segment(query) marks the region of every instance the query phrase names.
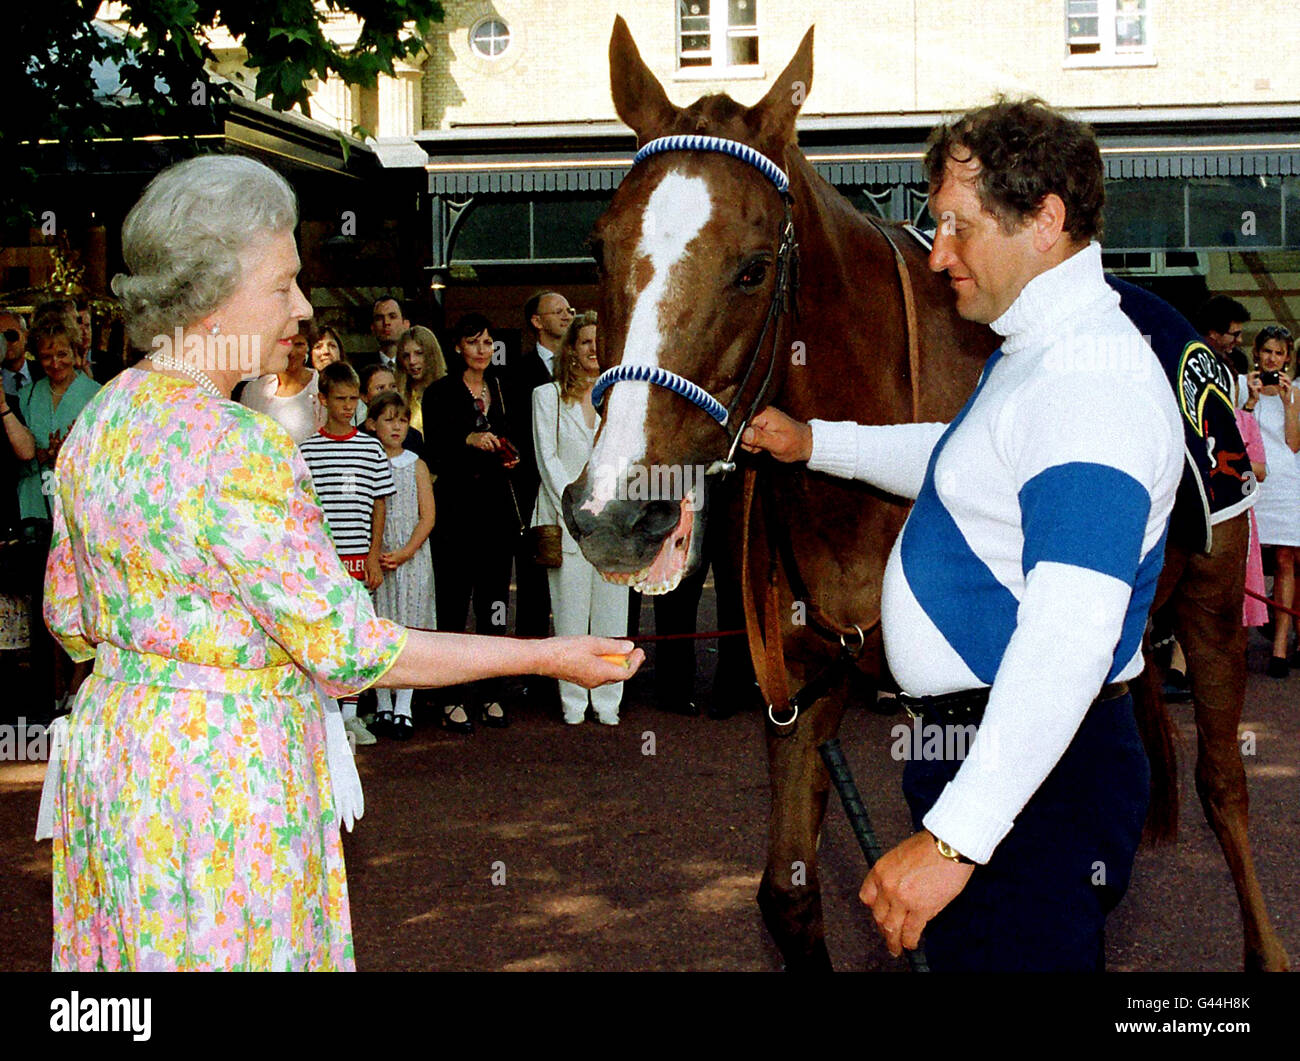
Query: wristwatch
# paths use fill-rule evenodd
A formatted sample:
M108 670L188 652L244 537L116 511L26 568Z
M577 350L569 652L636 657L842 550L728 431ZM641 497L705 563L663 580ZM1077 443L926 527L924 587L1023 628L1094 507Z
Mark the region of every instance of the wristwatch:
M931 834L939 854L946 859L958 863L966 865L974 865L973 861L963 855L945 841Z

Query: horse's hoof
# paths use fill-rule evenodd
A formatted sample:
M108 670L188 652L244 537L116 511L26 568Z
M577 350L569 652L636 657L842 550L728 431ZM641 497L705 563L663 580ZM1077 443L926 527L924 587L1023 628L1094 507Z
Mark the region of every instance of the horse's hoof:
M808 953L787 959L783 967L784 972L804 974L829 973L834 971L824 940L819 940Z
M1260 950L1246 950L1244 956L1244 971L1248 973L1287 972L1291 970L1289 957L1280 944L1266 945Z

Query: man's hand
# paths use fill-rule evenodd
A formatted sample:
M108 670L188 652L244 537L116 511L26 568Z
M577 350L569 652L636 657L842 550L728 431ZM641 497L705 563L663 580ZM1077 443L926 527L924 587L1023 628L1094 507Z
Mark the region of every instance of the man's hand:
M742 434L741 447L749 452L767 451L780 462L808 461L812 452L812 433L809 425L795 420L777 409L770 407L756 415Z
M892 956L900 955L903 948L916 949L924 926L962 891L973 872L974 866L952 861L939 854L933 835L921 830L881 857L866 878L860 892L860 899L870 908Z

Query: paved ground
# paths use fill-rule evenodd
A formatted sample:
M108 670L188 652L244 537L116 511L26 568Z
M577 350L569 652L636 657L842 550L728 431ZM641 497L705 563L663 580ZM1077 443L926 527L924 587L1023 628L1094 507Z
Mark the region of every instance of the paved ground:
M419 718L412 740L359 749L368 813L346 842L358 966L369 970L773 970L780 965L752 903L764 857L767 787L761 726L754 713L720 721L663 715L650 707L648 673L631 682L622 725L569 727L521 708L509 730L483 730L468 738L446 735ZM1240 966L1240 929L1229 877L1188 782L1183 784L1183 834L1175 849L1141 853L1130 892L1110 923L1109 964L1115 970L1232 970ZM1300 675L1282 683L1262 677L1263 644L1255 640L1244 729L1256 734L1256 754L1246 760L1253 803L1253 836L1267 896L1289 951L1300 958L1300 904L1295 871L1300 855ZM43 767L39 764L0 763L0 970L48 969L50 923L49 845L30 841ZM834 806L823 838L822 859L828 941L836 967L850 970L902 970L882 948L856 896L864 868L842 813ZM890 720L858 709L847 716L841 740L885 845L906 835L906 816L898 786L900 767L888 754ZM1173 707L1184 737L1184 762L1194 743L1190 707ZM713 649L702 645L702 693L710 687Z

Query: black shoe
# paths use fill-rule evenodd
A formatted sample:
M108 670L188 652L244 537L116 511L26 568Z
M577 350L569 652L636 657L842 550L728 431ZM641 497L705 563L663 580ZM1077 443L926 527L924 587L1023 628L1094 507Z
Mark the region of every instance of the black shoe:
M690 700L670 700L662 699L657 701L656 706L661 711L691 717L698 717L701 712L697 704Z
M413 732L412 719L408 716L394 716L385 735L395 740L408 740Z
M443 729L456 733L469 734L474 733L474 725L462 705L457 704L444 706L440 721ZM452 713L458 709L465 713L464 721L456 721L451 718Z
M379 736L389 738L393 736L393 726L394 716L392 712L381 711L377 713L370 728L372 732Z
M505 728L510 724L504 708L500 703L494 701L481 706L479 714L481 724L495 728ZM496 713L492 713L492 708L496 708Z
M1274 678L1286 678L1289 673L1289 667L1287 658L1274 656L1269 659L1266 671L1267 676Z

